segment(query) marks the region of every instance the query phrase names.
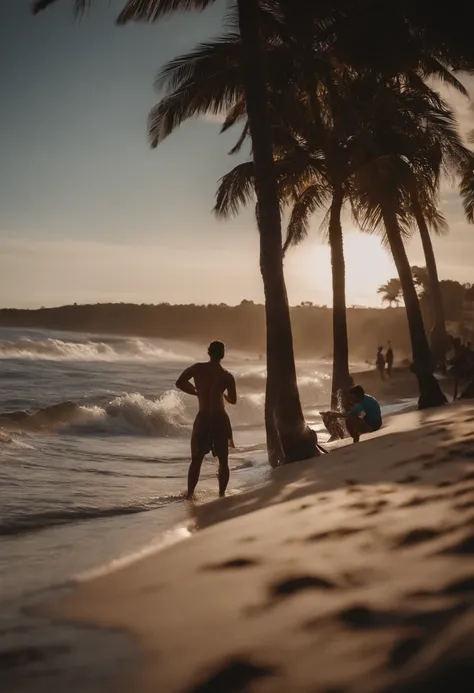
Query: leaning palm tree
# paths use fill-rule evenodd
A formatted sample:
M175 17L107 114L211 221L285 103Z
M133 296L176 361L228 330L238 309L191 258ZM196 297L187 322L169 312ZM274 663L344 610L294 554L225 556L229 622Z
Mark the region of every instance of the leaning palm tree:
M237 0L236 4L241 45L239 60L254 161L258 213L257 218L260 240L260 266L264 287L267 336L267 401L265 412L269 456L271 465L308 458L319 454L314 432L306 425L298 392L289 305L283 269L282 232L267 101L267 86L261 52L260 11L258 0ZM128 0L118 19L119 24L140 20L153 22L173 12L181 10L205 10L214 0ZM91 0L75 0L76 11L81 12L89 6ZM36 11L43 9L54 0L39 0L35 6Z
M464 146L459 135L454 114L437 94L428 88L408 80L404 82L396 81L391 85L381 84L377 87L377 79L373 86L374 97L366 114L362 108L358 114L363 127L370 133L366 144L368 164L361 179L354 181L358 192L361 196L355 206L357 214L362 211L363 226L367 231L382 225L399 273L410 326L414 363L414 369L418 376L420 387L420 407L431 406L441 402L444 398L436 381L429 373L430 356L419 305L410 268L403 247L403 234L409 235L413 216L423 239L423 245L431 266L429 270L430 286L438 287L436 265L427 227L427 219L439 224L441 220L434 209L442 171L459 178L468 170L473 170L473 153ZM444 329L444 315L440 318Z
M393 278L388 281L377 289L377 293L382 295L381 296L382 303L388 303L390 308L394 306L394 304L397 308L401 301L401 294L402 292L400 278Z
M394 155L387 155L371 161L359 175L356 184L358 193L353 198L353 207L355 218L362 229L370 233L383 229L384 237L395 263L400 279L409 327L413 358L413 370L418 380L420 394L418 404L420 409L443 404L446 400L433 373L432 358L424 326L421 310L404 244L404 235L408 236L409 219L406 213L403 185L403 160Z
M409 156L411 165L408 183L410 211L421 239L425 258L428 287L428 297L431 307L433 325L430 336L430 342L435 364L444 370L448 344L443 303L436 261L430 232L441 236L448 232L448 226L444 217L438 208L439 188L441 173L448 175L451 179L461 181L465 178L466 171L474 168L474 154L465 147L457 130L457 123L451 110L444 104L440 102L438 111L428 113L429 131L417 133L417 138L413 145L413 152ZM461 187L461 195L465 197Z

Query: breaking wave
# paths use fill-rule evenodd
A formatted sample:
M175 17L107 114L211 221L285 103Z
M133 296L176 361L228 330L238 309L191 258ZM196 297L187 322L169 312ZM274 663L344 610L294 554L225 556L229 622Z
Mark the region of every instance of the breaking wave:
M0 359L46 360L55 361L83 361L87 362L100 361L109 361L151 360L166 362L180 362L185 361L187 357L168 349L157 346L145 340L137 339L130 339L103 341L90 340L82 342L67 341L51 338L40 340L23 337L15 340L0 340Z
M56 431L79 434L145 435L154 436L179 435L180 430L187 430L191 422L185 411L185 405L179 393L170 390L157 399L147 398L139 393L127 394L113 399L105 403L90 405L82 405L69 401L41 409L35 412L17 411L1 415L0 422L5 428L45 432Z

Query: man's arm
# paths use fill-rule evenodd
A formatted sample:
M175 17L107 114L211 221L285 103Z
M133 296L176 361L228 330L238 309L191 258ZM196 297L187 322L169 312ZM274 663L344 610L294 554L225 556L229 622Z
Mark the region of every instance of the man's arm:
M348 412L343 412L335 411L323 412L333 418L338 418L347 419L353 416L360 416L363 411L363 404L357 404L353 409Z
M325 412L320 412L323 414L331 418L336 418L347 419L350 415L351 417L351 412L345 413L347 412L332 411L329 411Z
M224 394L224 397L227 402L232 405L235 405L237 401L236 383L233 375L229 373L227 389L227 394Z
M195 366L191 366L183 371L184 372L180 375L175 384L178 389L185 393L193 396L197 396L197 392L196 388L190 381L194 376Z

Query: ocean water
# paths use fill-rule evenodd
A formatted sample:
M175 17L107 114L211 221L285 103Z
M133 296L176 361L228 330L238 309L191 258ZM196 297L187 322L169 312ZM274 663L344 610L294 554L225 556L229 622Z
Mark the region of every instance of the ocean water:
M121 560L174 538L185 527L190 508L183 498L189 461L189 439L197 401L173 389L178 372L194 361L206 359L204 348L191 344L111 336L0 328L0 600L12 601ZM229 408L237 449L231 453L231 494L264 482L269 471L265 455L263 417L265 365L258 357L229 352L225 364L236 376L239 396L237 407ZM318 410L328 402L330 364L325 361L298 363L300 390L307 420L318 430L322 427ZM211 456L204 461L196 502L205 502L217 497L216 465Z

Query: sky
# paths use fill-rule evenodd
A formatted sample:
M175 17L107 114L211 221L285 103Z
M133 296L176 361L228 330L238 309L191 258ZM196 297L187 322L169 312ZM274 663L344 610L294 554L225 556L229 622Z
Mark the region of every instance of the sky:
M152 85L158 70L168 60L221 31L225 3L219 2L204 14L182 14L154 25L114 26L114 20L125 0L96 0L92 11L78 23L73 20L72 0L63 0L34 19L30 13L30 0L1 0L0 5L0 244L0 307L34 307L76 303L119 301L143 303L238 303L243 299L263 301L263 292L258 263L258 237L253 212L249 209L230 221L217 221L211 213L218 180L238 161L228 155L237 134L219 135L220 124L215 117L203 117L185 124L156 150L150 150L147 138L147 114L161 98ZM380 305L377 287L396 274L392 261L376 237L360 235L348 219L344 219L348 305ZM290 303L310 302L331 305L331 282L329 252L315 220L308 241L289 253L285 266ZM473 282L474 229L464 221L457 191L444 186L441 205L452 230L447 238L434 239L441 277ZM474 126L474 112L469 101L452 94L464 133ZM424 264L420 243L414 239L407 248L412 264ZM474 92L474 76L463 81Z

